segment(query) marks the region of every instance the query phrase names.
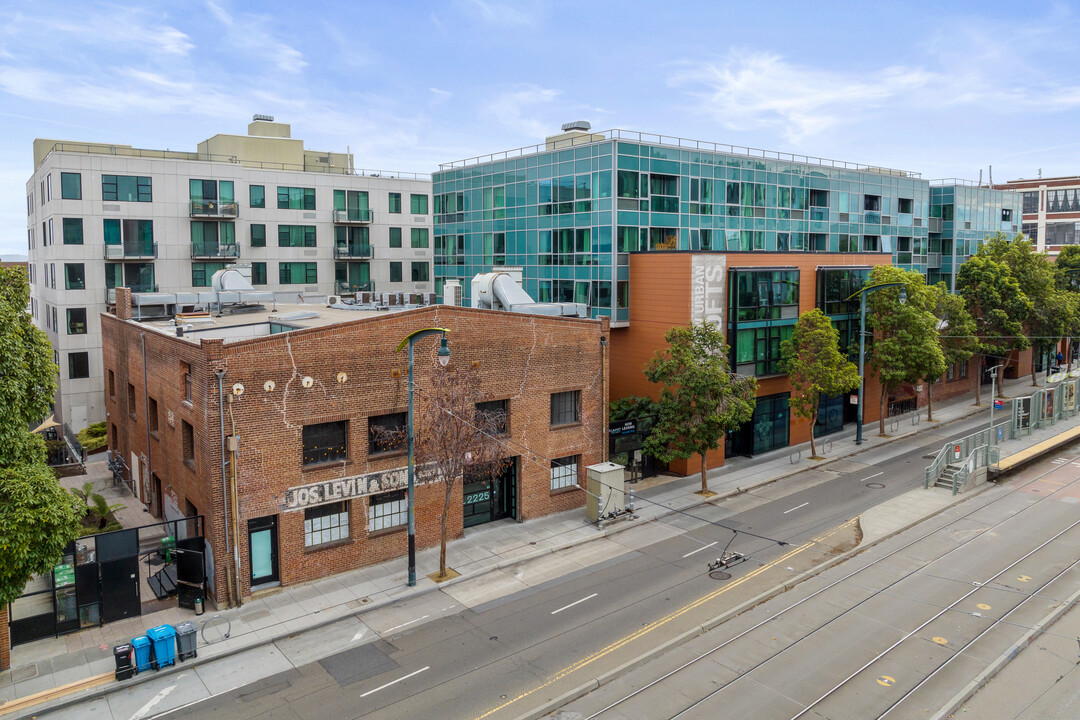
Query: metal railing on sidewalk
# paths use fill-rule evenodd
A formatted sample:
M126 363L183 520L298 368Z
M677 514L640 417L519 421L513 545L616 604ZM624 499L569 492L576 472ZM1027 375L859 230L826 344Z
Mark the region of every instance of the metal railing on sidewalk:
M951 461L958 464L965 461L977 448L995 446L1005 439L1009 439L1012 423L1011 419L995 425L992 429L988 427L957 440L953 440L944 444L931 464L924 470L924 490L936 483Z

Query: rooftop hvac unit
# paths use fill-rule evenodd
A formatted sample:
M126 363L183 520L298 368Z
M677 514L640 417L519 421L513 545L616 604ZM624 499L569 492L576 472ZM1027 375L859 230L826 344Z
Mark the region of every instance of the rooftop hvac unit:
M334 305L341 304L341 297L334 295L328 295L326 302L326 306L330 307Z

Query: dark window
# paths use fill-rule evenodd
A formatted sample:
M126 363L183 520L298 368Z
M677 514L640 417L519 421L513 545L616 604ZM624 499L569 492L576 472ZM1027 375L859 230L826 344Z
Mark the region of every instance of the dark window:
M368 532L375 532L406 525L407 521L407 501L405 489L370 496L369 505Z
M898 212L902 214L911 214L913 211L913 200L908 198L898 198Z
M102 175L102 200L110 201L152 202L152 183L150 177L123 176L117 175Z
M83 218L63 218L62 222L63 238L63 244L79 245L83 244Z
M305 509L304 516L304 547L310 547L345 539L349 538L349 510L347 501L342 501Z
M62 199L81 199L81 173L61 172L61 191Z
M1001 209L1001 222L1012 222L1012 209L1006 208Z
M394 248L402 248L402 229L399 227L389 227L389 247Z
M279 247L317 247L316 226L278 225L278 243Z
M847 300L851 295L864 287L869 275L869 268L845 268L830 269L820 268L817 272L817 305L825 314L834 315L854 314L859 312L859 297Z
M157 434L159 429L158 420L158 405L156 399L152 397L148 397L148 424L149 432L155 435Z
M579 456L571 456L552 460L551 464L550 483L550 488L552 491L574 486L578 483L578 476Z
M249 203L251 208L265 208L265 188L261 185L251 185L249 188Z
M411 278L413 282L425 282L429 280L429 264L425 262L411 262Z
M1024 192L1022 196L1022 212L1026 214L1029 213L1037 213L1039 210L1039 191L1032 191L1030 192Z
M401 193L389 193L389 212L395 214L401 214Z
M279 280L280 284L312 284L317 283L317 263L311 262L281 262L279 265Z
M85 289L85 271L83 263L65 263L65 289Z
M347 458L347 421L337 421L335 422L323 423L304 426L302 431L303 441L303 465L309 465L340 460Z
M252 285L263 285L267 284L267 279L266 262L252 262Z
M410 201L411 213L415 215L424 215L428 214L428 196L425 194L410 194Z
M129 382L127 389L127 409L129 414L132 418L136 418L136 395L134 386Z
M279 209L293 209L316 210L315 193L314 188L305 188L283 187L279 186L277 189L277 205Z
M67 308L67 333L70 335L76 335L87 334L86 323L87 313L85 308Z
M476 403L476 413L479 420L492 423L499 434L506 434L508 414L507 407L507 399Z
M402 262L390 262L390 282L402 282Z
M880 236L872 235L863 235L863 252L880 252Z
M69 379L81 379L89 377L89 365L88 352L68 352L69 375Z
M551 396L551 425L556 426L579 422L579 401L580 391L566 391L568 392L553 393Z
M369 417L369 454L395 451L404 449L403 437L408 421L407 413L401 412Z
M427 228L411 228L411 248L425 248L429 247L429 233Z
M108 391L110 398L115 398L115 373L111 368L108 372Z
M266 247L266 228L265 224L252 224L250 227L250 241L251 247Z
M182 450L183 460L190 468L194 469L194 435L193 426L186 421L181 420L182 430Z
M184 401L191 403L192 401L192 379L190 365L185 362L181 362L181 365L183 397Z
M864 195L864 211L880 212L881 197L876 195Z

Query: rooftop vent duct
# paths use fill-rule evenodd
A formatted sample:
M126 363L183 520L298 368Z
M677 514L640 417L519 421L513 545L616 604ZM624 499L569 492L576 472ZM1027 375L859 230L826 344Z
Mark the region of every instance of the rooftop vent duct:
M475 276L472 281L472 307L523 313L556 316L588 318L588 306L583 303L537 303L520 286L520 279L515 279L511 272L515 272L520 277L520 269L506 269L510 272L501 270Z
M579 120L563 124L561 129L565 132L574 131L591 131L591 124L587 121Z
M257 121L274 122L274 116L270 115L262 114L253 114L253 121Z

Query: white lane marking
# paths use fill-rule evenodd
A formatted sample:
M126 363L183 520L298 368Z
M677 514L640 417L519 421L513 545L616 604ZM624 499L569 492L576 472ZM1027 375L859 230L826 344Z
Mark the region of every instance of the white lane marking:
M363 629L361 629L354 635L351 642L354 642L361 639L365 634L366 631Z
M809 501L800 505L783 512L783 514L787 514L794 511L806 506L809 505Z
M429 615L425 615L418 618L388 629L385 632L389 633L395 630L405 627L409 625L420 621L431 616Z
M688 557L699 552L714 546L718 544L718 540L709 544L694 550L682 556L684 558Z
M361 694L361 698L366 697L374 693L403 681L407 679L423 672L430 668L430 666L425 666L425 667L413 672L398 679L385 684L379 687Z
M593 593L593 594L576 601L568 605L551 612L552 615L556 614L571 607L575 606L592 598L596 597L599 593Z
M885 473L882 471L868 477L864 478L858 482L865 482L881 475Z
M150 711L170 694L177 686L176 683L165 688L159 692L140 708L131 716L130 720L140 720L146 716ZM180 675L177 678L178 681L184 675Z

